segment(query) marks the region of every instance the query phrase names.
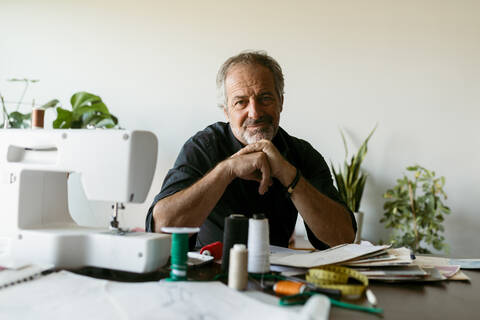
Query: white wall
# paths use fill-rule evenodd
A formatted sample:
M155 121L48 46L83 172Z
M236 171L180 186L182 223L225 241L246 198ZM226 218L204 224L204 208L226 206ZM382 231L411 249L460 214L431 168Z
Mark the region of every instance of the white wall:
M283 65L286 81L286 93L281 125L291 134L308 140L328 159L338 163L343 160L343 148L338 130L339 125L345 129L355 149L378 121L379 127L371 141L365 168L370 175L362 208L366 215L365 238L376 241L388 237L378 221L382 214L383 192L394 184L407 165L419 163L447 178L446 188L453 213L446 221L446 236L452 250L451 255L459 257L479 256L478 235L480 220L478 209L478 186L480 182L479 120L480 82L480 1L470 1L278 1L72 1L0 0L0 90L10 101L20 96L19 87L3 80L12 76L42 79L28 94L40 103L56 97L66 103L73 92L86 90L100 95L126 128L141 128L156 132L160 143L158 167L148 202L152 200L184 141L191 135L223 117L223 113L215 106L215 76L219 66L226 58L245 49L265 49ZM109 212L107 204L92 203L80 219L85 223L104 223ZM122 218L127 225L143 226L145 212L148 205L129 205Z

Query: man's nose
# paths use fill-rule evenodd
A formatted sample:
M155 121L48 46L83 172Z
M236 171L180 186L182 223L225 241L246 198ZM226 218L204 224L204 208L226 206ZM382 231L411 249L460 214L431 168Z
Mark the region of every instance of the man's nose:
M258 119L261 115L262 117L262 113L260 104L253 98L252 97L249 101L248 110L248 116L249 118Z

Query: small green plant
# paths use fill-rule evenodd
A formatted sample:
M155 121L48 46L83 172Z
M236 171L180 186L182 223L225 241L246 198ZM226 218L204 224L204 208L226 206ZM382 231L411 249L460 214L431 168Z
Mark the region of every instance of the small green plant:
M59 128L63 129L70 128L88 128L92 127L99 128L114 128L118 123L118 119L114 115L110 113L107 107L99 96L86 92L78 92L73 94L70 100L72 108L71 111L57 106L57 117L53 123L53 128Z
M445 177L435 177L435 172L426 169L418 165L407 167L407 171L413 174L413 178L404 174L403 178L397 180L397 185L387 191L383 196L387 200L384 205L384 215L379 222L386 223L386 227L394 230L391 239L393 245L399 247L404 246L408 247L415 253L430 253L430 250L423 245L429 245L439 251L444 250L448 251L448 247L444 241L445 239L443 235L444 229L443 224L445 215L450 214L450 209L442 201L442 197L445 201L448 198L444 191Z
M35 100L32 101L32 108L37 107L44 109L53 108L57 107L57 117L52 124L54 128L59 128L63 129L72 128L114 128L118 123L117 117L110 113L107 107L99 96L86 92L78 92L73 94L70 100L72 108L72 111L62 108L59 100L54 99L40 106L35 105ZM23 103L23 101L30 84L39 82L39 80L13 78L6 80L10 82L18 82L23 83L24 87L19 100L11 103L16 105L15 111L8 113L4 97L0 94L1 111L3 118L0 127L1 129L6 125L10 128L29 128L31 125L31 112L23 113L18 110Z
M376 125L364 141L355 155L351 157L350 162L348 162L348 149L345 137L342 130L340 131L345 150L345 157L343 169L339 167L337 172L332 163L331 166L337 187L341 198L352 212L358 212L359 210L362 197L367 177L368 176L361 171L361 165L365 157L368 150L367 146L370 139L376 129Z
M39 82L39 80L26 79L26 78L21 79L13 78L6 81L13 82L20 82L24 84L23 90L19 100L11 103L17 104L15 110L9 113L7 110L5 98L0 94L0 99L2 110L2 121L0 124L0 128L4 128L6 124L10 128L29 128L31 125L31 112L23 113L18 110L23 103L24 98L30 84ZM32 107L38 107L44 109L52 108L60 104L57 99L53 99L46 103L38 106L35 104L35 100L32 101Z

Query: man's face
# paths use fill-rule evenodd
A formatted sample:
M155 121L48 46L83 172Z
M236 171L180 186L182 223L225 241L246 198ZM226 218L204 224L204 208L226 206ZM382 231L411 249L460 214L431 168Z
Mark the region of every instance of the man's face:
M283 104L283 96L279 97L275 90L274 78L270 70L260 65L242 64L232 66L226 76L225 83L226 95L227 99L224 111L236 138L244 144L251 144L263 139L272 140L278 130L280 115Z

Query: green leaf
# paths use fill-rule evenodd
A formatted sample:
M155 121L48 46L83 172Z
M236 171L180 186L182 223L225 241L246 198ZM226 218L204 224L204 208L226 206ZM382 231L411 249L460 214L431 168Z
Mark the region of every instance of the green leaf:
M96 127L101 128L112 128L116 125L112 118L106 118L104 119L103 119L96 124Z
M73 94L70 101L71 101L72 109L74 111L78 108L82 106L89 106L93 104L98 103L102 101L100 97L96 95L86 92L78 92L74 94Z
M367 176L361 173L361 165L367 152L367 147L369 139L370 139L377 127L376 125L364 141L355 155L348 159L348 149L345 136L342 130L339 130L345 150L345 158L343 166L344 170L335 171L333 164L331 165L337 187L341 198L347 205L351 211L355 212L359 210Z
M17 111L15 111L10 113L8 117L9 119L9 124L10 128L29 128L30 126L31 113L28 113L24 114Z
M60 103L58 99L54 99L44 104L39 108L41 108L45 110L49 108L53 108L60 104Z
M341 129L339 130L340 132L343 143L345 152L345 158L349 157L348 156L348 148L344 134L342 130Z
M53 122L52 127L58 129L72 128L72 120L73 119L72 112L68 110L64 109L60 107L57 107L56 112L57 110L57 117Z
M26 82L35 83L41 81L39 80L34 79L30 79L22 78L24 79L18 78L9 78L11 79L7 79L7 81L12 82Z
M84 106L78 107L75 109L73 109L73 118L74 120L78 120L84 115L82 114L93 112L98 114L99 113L106 115L104 116L109 116L110 114L104 103L97 103L90 106Z
M95 124L103 118L102 116L98 116L97 113L98 112L92 111L90 112L86 112L81 115L81 119L82 123L93 124L91 123Z

